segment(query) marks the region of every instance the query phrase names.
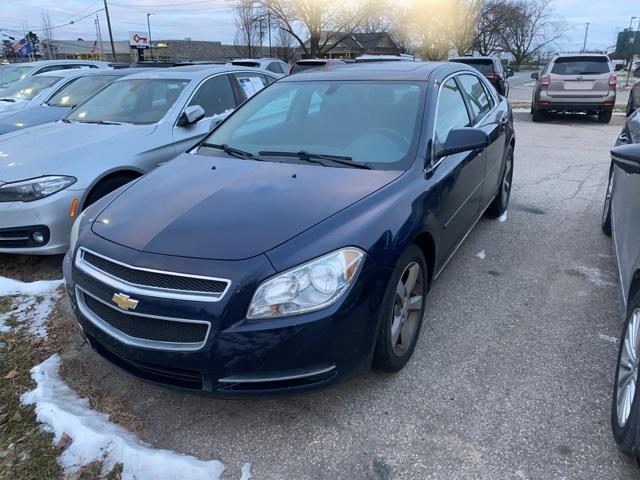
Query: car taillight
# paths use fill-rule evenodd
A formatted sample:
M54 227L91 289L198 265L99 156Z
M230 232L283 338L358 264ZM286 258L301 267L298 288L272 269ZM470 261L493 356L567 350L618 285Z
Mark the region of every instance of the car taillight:
M540 77L540 87L543 88L547 88L550 84L550 76L546 74Z
M494 80L499 80L502 78L500 74L501 73L493 72L489 72L491 73L486 73L485 76L486 78Z
M609 86L613 88L615 90L617 86L617 76L612 74L610 77L609 82Z

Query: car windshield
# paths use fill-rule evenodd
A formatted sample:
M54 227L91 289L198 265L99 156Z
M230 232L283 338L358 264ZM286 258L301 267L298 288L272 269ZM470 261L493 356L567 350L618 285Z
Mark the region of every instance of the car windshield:
M47 88L59 81L62 77L52 76L32 76L21 80L13 84L0 93L0 99L19 100L30 100Z
M0 88L5 88L11 84L16 82L24 78L28 73L34 69L34 67L30 65L5 65L0 68Z
M118 77L111 75L91 75L83 77L79 77L58 90L46 103L48 106L65 107L74 107L94 93L109 83L115 80Z
M490 73L494 73L493 62L489 59L452 59L453 62L466 64L476 69L484 74Z
M555 74L566 75L606 74L610 72L609 63L606 57L565 57L556 59L552 68L551 73Z
M175 102L189 81L181 79L125 79L111 84L81 105L66 117L67 121L90 123L116 123L149 124L155 123L162 119Z
M202 144L235 149L268 161L308 161L310 157L336 156L343 160L378 169L400 170L410 167L415 152L424 98L425 84L420 82L392 81L298 81L273 84L247 102L212 133Z
M321 61L313 61L311 62L304 62L296 63L291 67L290 72L292 74L297 73L311 69L325 66L327 62Z

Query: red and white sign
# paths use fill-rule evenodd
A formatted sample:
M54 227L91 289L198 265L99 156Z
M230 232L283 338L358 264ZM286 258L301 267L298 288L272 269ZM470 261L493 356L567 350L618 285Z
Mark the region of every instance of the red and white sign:
M129 37L130 47L135 48L142 49L149 48L149 39L147 34L138 32L129 32Z

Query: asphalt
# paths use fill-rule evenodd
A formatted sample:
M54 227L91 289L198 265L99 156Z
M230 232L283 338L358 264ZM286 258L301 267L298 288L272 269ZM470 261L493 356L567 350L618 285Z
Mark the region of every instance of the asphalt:
M608 126L583 117L564 117L533 125L526 113L517 113L514 190L506 222L482 219L433 286L429 296L426 317L414 356L405 369L394 375L373 372L350 383L310 395L269 400L223 401L143 384L99 359L84 346L78 350L97 386L121 398L142 422L144 440L155 446L222 461L227 469L223 479L239 479L242 463L250 462L254 479L629 479L640 476L635 464L617 450L610 432L609 417L617 338L621 327L616 279L609 238L600 233L599 222L609 162L608 152L621 128L622 116Z

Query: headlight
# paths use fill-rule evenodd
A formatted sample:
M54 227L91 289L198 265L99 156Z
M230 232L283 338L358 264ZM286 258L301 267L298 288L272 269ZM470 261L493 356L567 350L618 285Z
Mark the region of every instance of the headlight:
M23 181L2 184L0 187L0 202L6 202L21 201L26 202L40 199L46 197L66 188L76 182L76 178L68 176L45 176Z
M76 219L73 224L70 235L70 248L69 252L71 252L70 255L72 255L75 249L76 244L78 239L80 225L85 215L86 211L81 212Z
M354 247L348 247L336 251L279 274L261 284L255 292L247 313L247 318L252 319L277 317L304 313L325 308L338 300L357 276L364 258L364 252Z

